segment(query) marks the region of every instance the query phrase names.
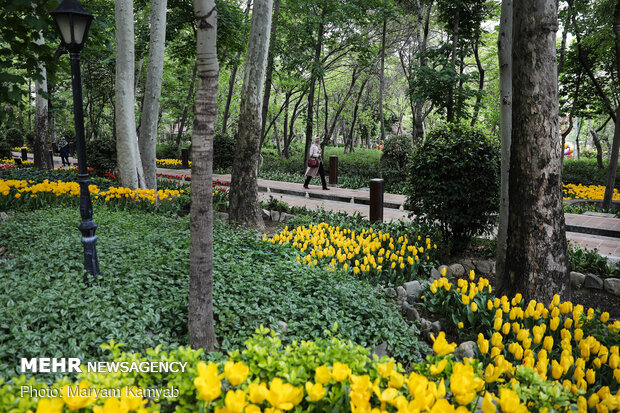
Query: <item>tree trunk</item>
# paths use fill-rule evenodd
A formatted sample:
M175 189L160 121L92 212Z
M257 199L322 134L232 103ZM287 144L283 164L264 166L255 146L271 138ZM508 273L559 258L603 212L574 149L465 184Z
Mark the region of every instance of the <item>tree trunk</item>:
M241 102L239 122L239 131L237 139L233 164L230 194L229 220L253 227L264 228L263 219L258 197L257 174L260 146L262 120L261 115L262 101L269 42L273 0L254 0L252 21L241 96Z
M497 241L496 274L500 275L504 273L506 257L506 248L508 225L509 201L509 183L510 155L512 124L512 66L513 4L512 0L503 0L501 6L500 24L498 42L498 56L500 75L500 125L501 147L501 159L500 178L501 182L500 195L499 223ZM496 289L501 290L503 286L503 278L499 275L496 279Z
M354 131L358 113L359 105L365 86L368 80L368 77L361 83L360 90L355 103L353 117L349 133L349 138L344 142L345 154L347 147L348 143L353 141Z
M167 0L152 0L150 14L150 32L149 55L148 59L146 81L139 132L139 143L140 153L146 188L157 189L156 168L156 155L157 133L160 105L159 101L161 94L163 68L164 64L165 39Z
M478 40L474 43L474 53L477 66L479 73L479 84L478 93L476 97L476 101L474 107L474 113L470 125L473 127L477 121L481 104L482 95L484 92L484 85L485 71L483 67L479 57L479 53Z
M604 169L603 159L602 148L597 132L592 128L591 129L590 127L589 132L592 138L593 143L597 151L597 163L598 169Z
M188 327L189 344L194 348L202 348L208 351L214 350L217 343L214 329L213 306L213 224L212 179L214 127L217 105L217 96L219 69L216 48L217 14L214 0L194 0L194 11L198 25L197 36L197 55L196 60L198 79L194 110L194 120L192 136L192 169L190 223L190 277Z
M317 73L319 70L320 59L323 39L323 26L322 22L318 29L315 50L315 55L311 69L310 84L309 88L307 114L304 156L304 165L306 161L312 139L313 125L315 91L315 85L317 78Z
M281 0L276 0L273 9L273 13L271 29L270 42L266 72L266 76L262 110L262 116L261 139L260 146L262 147L266 134L265 130L269 105L270 96L272 85L272 77L274 62L274 54L272 45L276 42L276 32Z
M618 125L620 122L620 105L618 105L616 109L616 119L614 129L614 133L613 144L610 156L608 176L607 179L605 191L602 208L609 209L611 205L617 169L618 159L620 147L620 128ZM620 75L620 0L617 0L615 8L613 28L615 36L616 72Z
M231 70L229 81L227 97L225 105L224 113L222 123L222 134L225 135L227 131L227 125L229 116L230 106L232 99L236 77L238 69L238 64L235 64ZM248 0L245 11L246 23L248 18L252 0ZM236 54L235 62L239 62L241 56L240 52Z
M451 61L451 67L453 72L456 73L456 54L458 46L459 36L460 10L461 10L460 6L456 6L456 9L453 26L452 42ZM454 112L454 93L455 85L451 84L447 92L448 93L447 100L447 122L454 122L455 117Z
M548 304L556 293L564 300L570 299L569 269L562 197L561 166L562 149L558 123L558 102L556 48L557 12L555 0L515 0L513 11L513 46L512 50L513 72L513 118L510 154L509 193L509 217L506 256L501 293L510 296L518 292L522 293L525 303L532 299Z
M183 132L189 109L194 91L194 87L196 79L197 71L197 67L198 66L194 65L193 71L187 98L183 113L180 122L176 140L176 146L179 147L182 141Z
M35 168L44 169L53 169L53 164L48 152L50 148L49 135L48 101L43 94L48 92L47 81L47 74L45 66L39 64L42 80L35 80L35 117L34 140L34 146L33 151ZM44 40L41 33L34 43L40 45L44 44Z
M385 123L383 107L383 102L385 83L384 69L385 63L385 53L386 33L386 29L387 19L384 15L382 30L381 53L380 68L379 81L379 107L380 125L381 141L385 140L386 136L385 127Z
M121 186L129 188L144 188L145 184L143 171L140 158L136 128L134 104L135 100L134 91L134 45L133 0L115 0L116 37L117 46L116 55L116 83L115 92L116 100L115 111L117 160L119 171L119 179Z

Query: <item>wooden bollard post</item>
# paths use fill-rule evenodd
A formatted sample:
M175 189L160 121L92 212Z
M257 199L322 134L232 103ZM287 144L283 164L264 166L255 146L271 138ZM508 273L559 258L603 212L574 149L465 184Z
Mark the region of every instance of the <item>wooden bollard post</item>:
M53 170L54 167L54 154L53 150L49 150L48 152L50 160L51 160L51 166Z
M185 148L181 150L181 152L182 168L187 169L189 168L189 149Z
M329 159L329 184L332 185L337 185L338 183L338 157L334 155L332 155Z
M370 212L369 217L371 222L382 222L383 220L384 187L384 179L371 179L370 184Z
M28 155L27 149L23 148L21 150L21 155L22 161L27 161Z

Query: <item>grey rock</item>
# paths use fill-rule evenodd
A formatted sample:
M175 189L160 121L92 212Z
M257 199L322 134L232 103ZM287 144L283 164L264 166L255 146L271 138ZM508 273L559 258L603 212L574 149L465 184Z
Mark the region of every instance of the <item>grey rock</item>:
M287 222L296 217L295 216L295 215L290 214L286 213L282 213L280 217L280 222L286 223Z
M464 275L465 273L465 269L462 264L456 263L451 265L450 264L449 268L452 274L456 277L460 277Z
M581 273L573 271L572 272L571 270L570 275L571 286L576 289L580 289L582 286L585 280L585 275Z
M434 321L436 322L431 323L431 327L436 337L441 331L441 325L439 321Z
M271 221L276 222L278 222L280 219L280 215L282 214L278 211L270 211L270 215Z
M422 295L423 289L422 285L421 285L420 281L416 280L413 281L410 281L404 284L404 287L406 291L407 296L416 298L417 299Z
M492 273L493 271L493 267L491 262L489 261L483 260L485 261L479 261L475 262L476 270L477 273L487 275Z
M599 277L593 274L586 274L583 286L584 288L593 289L599 289L599 290L603 289L603 280Z
M431 282L440 278L441 278L441 274L438 270L433 268L431 271L431 274L429 278L429 282Z
M414 296L409 296L406 298L406 302L409 304L414 305L417 300L418 299Z
M446 265L440 265L442 266L438 267L438 272L439 270L440 274L442 273L444 268L446 269L446 272L445 277L448 278L452 277L452 272L450 268Z
M403 301L403 308L405 316L405 318L409 321L413 322L421 320L418 312L415 308L405 301L404 303Z
M454 353L457 358L461 359L474 357L475 355L475 351L476 343L473 341L467 341L462 343L461 343L457 348Z
M8 221L9 219L9 215L5 212L0 212L0 221Z
M224 212L215 211L214 214L214 218L224 220L228 220L228 213Z
M264 209L262 211L262 215L264 220L270 220L270 212L268 210Z
M396 291L392 288L387 288L385 291L387 297L392 298L396 298L397 296L397 295Z
M406 289L402 286L398 286L396 292L397 290L397 296L399 297L403 297L403 298L407 297L407 293Z
M285 333L287 331L288 327L288 323L287 323L284 321L280 320L279 322L278 320L278 326L279 324L282 333Z
M604 289L609 292L615 295L620 297L620 279L614 278L608 278L604 280Z
M382 342L373 349L373 353L377 355L379 358L379 359L383 357L384 356L388 356L387 347L387 342Z
M468 259L465 259L461 261L461 265L465 268L464 269L466 276L471 270L475 270L475 266L472 260Z

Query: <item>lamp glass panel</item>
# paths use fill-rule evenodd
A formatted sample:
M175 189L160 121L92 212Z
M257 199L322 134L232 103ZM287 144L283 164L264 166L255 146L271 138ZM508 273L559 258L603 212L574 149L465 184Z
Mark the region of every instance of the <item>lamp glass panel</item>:
M82 44L84 40L86 28L89 18L90 17L82 15L75 14L73 17L73 21L75 41L76 44Z
M63 42L67 44L71 44L72 40L71 31L71 22L70 15L64 14L56 14L54 17L59 27Z

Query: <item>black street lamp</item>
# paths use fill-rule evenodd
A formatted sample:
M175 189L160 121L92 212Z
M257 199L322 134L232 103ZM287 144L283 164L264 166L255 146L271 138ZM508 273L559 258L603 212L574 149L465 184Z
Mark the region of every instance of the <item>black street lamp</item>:
M55 11L50 12L59 30L62 42L69 51L72 77L73 100L78 163L78 182L80 186L80 212L82 220L78 228L82 233L81 240L84 246L84 268L96 277L99 272L99 267L96 249L97 237L95 233L97 226L92 219L93 211L89 190L90 181L87 169L84 130L82 89L80 69L80 52L86 39L90 24L93 18L91 14L85 11L77 0L64 0Z

